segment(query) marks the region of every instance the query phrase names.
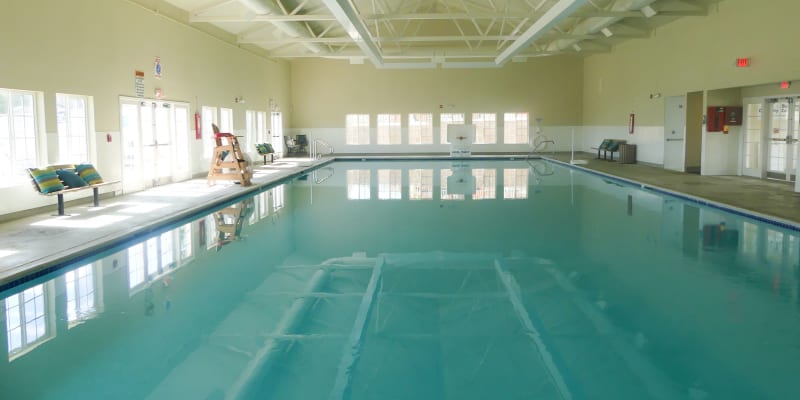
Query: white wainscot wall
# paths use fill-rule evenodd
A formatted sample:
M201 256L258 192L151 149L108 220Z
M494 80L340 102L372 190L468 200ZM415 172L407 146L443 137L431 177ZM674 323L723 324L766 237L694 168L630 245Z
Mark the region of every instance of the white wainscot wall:
M580 128L581 132L580 135L581 139L580 150L596 154L592 147L596 148L605 139L611 139L626 140L628 144L636 144L636 149L637 161L659 165L663 165L664 154L664 130L663 126L636 126L633 134L628 134L628 126L585 126ZM576 152L578 147L576 144Z

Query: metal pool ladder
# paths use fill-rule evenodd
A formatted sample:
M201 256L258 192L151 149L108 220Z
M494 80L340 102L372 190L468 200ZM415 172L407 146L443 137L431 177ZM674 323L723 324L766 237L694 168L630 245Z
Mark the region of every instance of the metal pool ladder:
M326 154L329 155L333 154L334 150L333 146L325 140L321 139L314 139L312 146L312 159L317 159L322 157L323 155L318 149L319 146L322 146L326 148L327 152Z

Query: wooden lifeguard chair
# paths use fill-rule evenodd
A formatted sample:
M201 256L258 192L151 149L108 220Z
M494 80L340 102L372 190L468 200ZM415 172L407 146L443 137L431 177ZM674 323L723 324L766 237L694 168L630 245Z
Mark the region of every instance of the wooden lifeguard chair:
M252 211L252 206L251 201L244 201L237 204L221 209L214 213L214 217L216 230L216 250L218 251L225 245L242 238L241 233L245 220L249 217Z
M248 166L248 163L241 150L236 136L229 133L219 133L217 128L214 125L215 144L208 175L208 182L209 186L214 185L217 180L230 180L239 181L243 187L251 185L252 173Z

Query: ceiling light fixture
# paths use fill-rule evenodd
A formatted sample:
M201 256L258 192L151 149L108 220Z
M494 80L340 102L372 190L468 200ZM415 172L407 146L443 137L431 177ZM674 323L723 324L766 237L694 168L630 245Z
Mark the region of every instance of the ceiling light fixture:
M613 32L608 28L603 28L602 30L601 28L601 32L606 38L613 36Z
M656 15L657 11L650 6L649 5L644 7L640 10L642 13L646 18L650 18Z

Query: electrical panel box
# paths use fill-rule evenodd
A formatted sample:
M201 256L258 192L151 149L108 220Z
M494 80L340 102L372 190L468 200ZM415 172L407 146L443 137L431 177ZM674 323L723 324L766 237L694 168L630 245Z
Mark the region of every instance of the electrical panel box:
M707 132L723 132L727 133L727 126L735 126L742 125L742 117L743 107L735 106L712 106L707 109Z

